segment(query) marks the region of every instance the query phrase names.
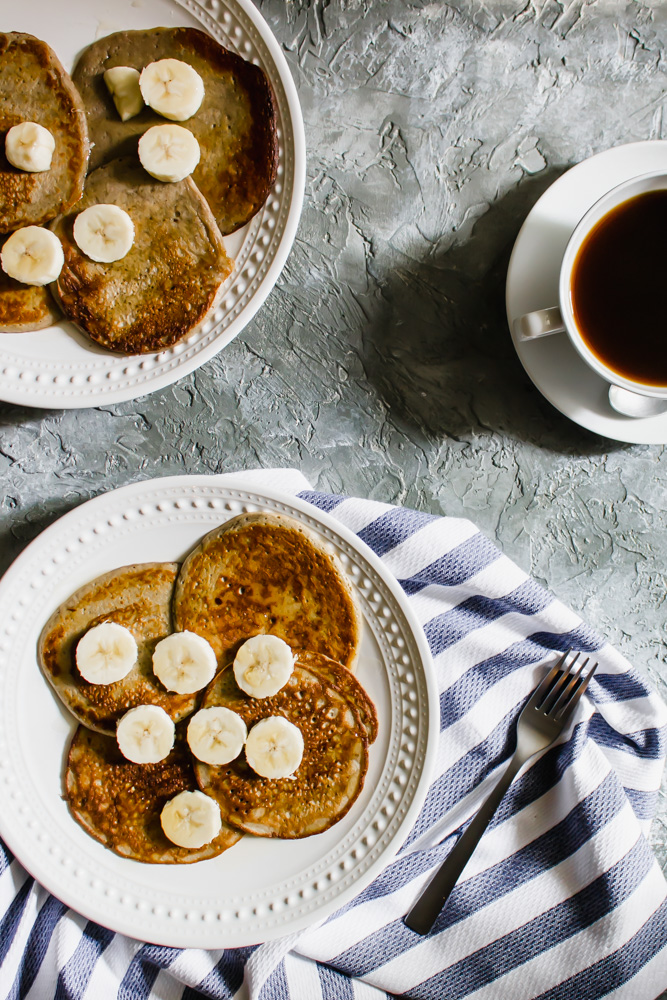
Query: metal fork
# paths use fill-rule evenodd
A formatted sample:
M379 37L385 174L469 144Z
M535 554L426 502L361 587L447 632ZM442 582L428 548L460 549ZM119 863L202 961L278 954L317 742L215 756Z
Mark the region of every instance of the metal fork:
M573 669L581 654L577 651L571 661L565 665L573 650L568 650L545 676L520 713L517 724L517 744L515 752L502 776L415 904L405 918L405 925L423 936L429 932L509 786L524 763L535 754L551 745L564 729L598 665L594 662L584 677L583 672L590 658L582 659L575 673Z

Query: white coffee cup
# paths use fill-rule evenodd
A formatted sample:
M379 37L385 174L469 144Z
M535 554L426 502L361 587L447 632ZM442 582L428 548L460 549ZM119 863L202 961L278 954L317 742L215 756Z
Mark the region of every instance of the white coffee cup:
M587 365L610 384L609 399L611 406L622 414L633 417L648 416L667 408L667 387L648 385L627 378L608 366L590 350L577 325L573 310L571 289L574 265L582 245L596 225L613 209L636 196L652 191L667 189L667 174L649 173L626 181L606 193L589 209L576 226L567 245L561 265L559 281L559 305L528 313L515 320L514 331L518 339L525 341L563 332L567 333L573 346Z

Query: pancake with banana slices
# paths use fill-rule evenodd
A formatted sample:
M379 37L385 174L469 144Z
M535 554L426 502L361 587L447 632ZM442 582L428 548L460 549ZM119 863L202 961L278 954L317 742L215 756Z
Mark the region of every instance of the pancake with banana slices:
M0 33L0 233L6 233L28 225L41 225L69 208L81 197L87 166L89 149L85 112L81 97L54 52L46 43L31 35L18 32ZM9 163L5 155L5 137L9 129L22 122L35 122L48 130L56 141L50 168L40 172L29 172L17 169Z
M221 832L209 843L198 849L180 848L165 836L160 821L160 815L166 802L184 790L193 791L197 789L191 756L182 732L178 732L174 748L165 760L152 764L135 764L122 757L115 738L95 733L80 725L73 736L68 756L65 778L65 794L72 815L87 832L107 847L123 857L149 863L172 864L187 864L215 857L237 842L242 834L223 823Z
M65 263L56 284L59 302L65 314L102 347L125 354L143 354L163 350L180 340L203 320L214 304L220 287L233 268L211 210L191 178L167 185L151 178L135 158L122 158L106 164L89 175L83 197L72 212L59 217L50 225L63 244ZM112 263L95 263L78 248L73 235L74 220L80 212L95 204L113 204L126 211L134 223L135 239L127 255Z
M197 761L194 769L201 789L219 802L223 820L239 830L260 836L292 839L305 837L324 831L339 821L348 811L362 790L368 764L368 735L357 706L368 704L368 697L356 678L348 671L345 686L339 687L332 682L329 667L320 673L316 666L317 661L312 655L297 658L294 670L286 685L274 696L260 699L251 697L238 688L232 667L220 671L207 690L201 707L222 706L240 714L250 731L255 723L272 716L281 716L297 727L303 736L304 748L302 760L296 771L287 778L270 779L260 776L250 767L243 753L228 765L213 766Z
M243 641L256 634L273 634L284 640L294 649L323 653L350 669L355 665L361 636L362 620L354 591L338 562L321 540L292 518L270 513L250 513L237 516L209 533L184 561L175 587L173 610L175 629L195 631L206 638L216 652L220 666L225 665Z
M149 30L122 31L97 40L82 53L72 74L85 105L92 144L91 169L121 155L136 155L138 138L151 126L165 123L165 119L148 107L127 121L122 121L104 81L104 71L119 66L128 66L141 71L148 63L167 58L176 59L191 65L201 77L204 85L204 99L197 112L181 124L195 135L201 151L200 161L193 174L193 179L209 203L223 235L233 232L248 222L264 203L274 182L278 163L275 99L266 75L262 69L225 48L203 31L188 27L166 28L160 27Z
M0 267L0 332L11 333L18 333L37 330L49 326L61 317L61 313L47 286L29 285L11 278ZM0 250L5 240L0 236Z
M173 588L179 566L174 563L151 563L126 566L102 575L76 592L55 611L44 628L39 641L39 660L44 674L62 701L78 720L91 729L103 734L114 735L118 718L131 708L141 704L154 704L163 708L175 722L187 717L196 706L197 694L179 694L166 690L153 673L152 656L155 645L172 631L170 610ZM105 622L114 622L127 628L136 640L138 651L137 662L123 679L109 684L93 684L84 679L77 669L75 656L78 641L90 628Z

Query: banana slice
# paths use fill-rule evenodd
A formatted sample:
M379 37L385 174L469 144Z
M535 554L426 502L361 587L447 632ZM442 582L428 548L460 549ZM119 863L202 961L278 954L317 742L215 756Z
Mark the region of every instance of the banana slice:
M146 104L159 114L173 121L184 121L194 115L201 105L204 95L204 85L201 77L191 65L180 60L172 58L166 58L151 63L145 66L139 78L139 85L142 97Z
M3 270L11 277L25 284L41 286L48 284L58 278L64 263L64 256L62 246L57 236L49 230L36 226L28 226L14 232L6 241L0 252L0 262Z
M134 241L134 226L131 218L127 212L114 204L98 204L89 207L76 216L73 226L74 239L80 249L93 261L109 263L122 259L129 251Z
M303 737L299 728L281 716L271 716L256 723L250 731L246 740L245 751L247 762L256 773L264 777L274 779L288 777L298 769L302 759L304 747Z
M116 735L120 751L130 761L140 764L156 763L168 756L174 744L175 728L174 722L162 708L156 705L141 705L130 710L119 720Z
M126 121L138 114L144 106L144 102L139 85L140 72L132 67L124 66L117 66L104 71L104 81L113 100L117 111L122 121Z
M76 648L76 665L81 676L90 683L106 685L122 679L128 674L136 662L138 653L136 640L130 631L122 625L112 622L105 622L92 627L80 639Z
M177 125L158 125L150 128L139 138L138 151L141 164L150 175L163 182L177 182L190 175L199 163L200 149L196 137L187 129Z
M242 644L235 657L233 668L237 684L247 694L256 698L266 698L274 695L287 683L294 669L294 656L288 644L277 636L271 635L258 635L252 637Z
M167 838L179 846L186 848L200 848L215 838L220 832L222 825L220 809L216 801L202 792L184 790L166 803L162 810L160 818L162 828Z
M48 129L34 122L21 122L8 130L5 139L5 152L7 160L15 167L21 170L29 172L43 172L50 169L55 146L54 137Z
M217 669L216 655L207 640L189 631L174 632L157 643L153 655L153 669L155 674L167 690L174 691L180 694L190 694L198 691L207 685L213 678Z
M193 754L200 760L211 765L222 765L230 762L238 756L243 748L247 735L247 728L245 722L236 712L221 706L217 706L199 710L190 720L187 730L187 740Z

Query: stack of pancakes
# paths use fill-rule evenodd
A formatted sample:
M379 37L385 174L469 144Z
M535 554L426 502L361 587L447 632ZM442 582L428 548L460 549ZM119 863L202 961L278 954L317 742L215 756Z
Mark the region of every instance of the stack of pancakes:
M299 838L323 831L343 818L361 791L368 765L368 748L377 735L377 716L372 702L352 672L361 639L361 618L354 591L339 565L320 540L296 522L279 515L261 513L238 516L207 535L182 564L160 563L129 566L105 574L79 590L58 608L44 628L39 643L40 667L62 701L81 723L72 739L65 776L65 792L72 814L89 833L121 855L148 862L185 863L217 855L247 833L266 837ZM297 772L285 779L265 779L251 770L243 754L226 766L211 766L193 759L184 737L185 721L196 708L222 705L238 713L249 728L260 719L279 714L301 729L305 753ZM215 650L219 670L208 689L195 695L180 695L167 691L153 673L151 664L154 645L174 629L193 631L207 639ZM274 697L251 698L238 687L231 664L238 647L252 635L271 633L285 640L295 652L295 669L289 681ZM105 686L87 683L76 670L76 643L89 628L104 621L114 621L131 630L139 650L137 662L125 679ZM114 735L117 721L130 708L147 703L160 705L177 723L176 747L164 761L151 765L135 765L121 757ZM200 850L190 851L169 843L158 820L165 802L180 791L199 787L218 801L224 823L220 836Z
M33 174L13 169L0 150L0 233L7 234L25 225L49 223L64 245L65 265L52 291L63 312L101 346L125 354L142 354L168 348L194 329L214 306L222 284L234 268L221 239L246 224L262 206L274 182L278 160L275 99L264 71L229 51L204 32L193 28L157 28L145 31L118 32L94 42L79 58L71 80L46 42L21 33L0 34L0 141L12 125L30 119L46 126L57 143L51 170ZM105 70L121 65L141 69L149 62L171 57L192 64L204 82L205 94L201 107L184 125L197 137L202 157L191 178L165 184L150 177L138 163L137 139L151 126L166 121L148 107L126 122L121 120L103 79ZM92 204L115 204L129 212L135 226L135 242L125 258L110 264L97 263L84 256L71 236L75 215ZM58 311L46 288L24 285L0 274L0 331L11 332L36 329L51 323Z

